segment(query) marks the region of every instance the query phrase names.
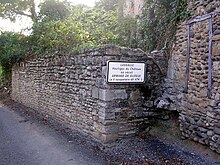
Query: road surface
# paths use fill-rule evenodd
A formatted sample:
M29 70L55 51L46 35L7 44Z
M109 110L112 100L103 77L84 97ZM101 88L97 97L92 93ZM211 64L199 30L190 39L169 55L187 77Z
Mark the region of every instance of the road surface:
M105 160L87 147L80 145L73 141L69 142L65 137L59 134L54 130L48 127L27 120L13 111L6 108L3 108L0 104L0 165L95 165L106 164Z
M144 165L148 164L163 165L220 165L220 159L219 154L213 152L207 148L201 148L193 143L193 149L189 147L192 143L186 143L177 140L177 137L163 141L163 137L157 135L145 134L141 134L135 137L127 138L120 140L111 147L106 147L102 146L102 151L96 146L100 144L93 141L87 136L76 131L68 129L65 127L52 120L46 120L41 115L33 113L31 109L24 106L9 100L4 102L5 107L2 106L0 101L0 165L111 165L118 165L122 164L129 165ZM163 132L164 126L159 132L160 135Z

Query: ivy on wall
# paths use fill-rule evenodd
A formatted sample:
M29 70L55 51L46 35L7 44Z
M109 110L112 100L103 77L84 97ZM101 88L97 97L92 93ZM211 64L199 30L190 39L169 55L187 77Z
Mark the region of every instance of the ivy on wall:
M188 18L190 13L187 8L187 0L146 0L145 3L143 11L141 16L137 18L136 32L137 32L135 36L133 37L137 40L135 47L141 48L146 51L151 51L155 49L159 49L168 48L172 45L174 38L177 26L179 22Z

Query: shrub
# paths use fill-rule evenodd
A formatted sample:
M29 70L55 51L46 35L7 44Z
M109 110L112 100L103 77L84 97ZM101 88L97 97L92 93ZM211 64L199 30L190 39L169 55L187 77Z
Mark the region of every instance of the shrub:
M116 25L117 23L116 14L112 11L107 12L103 10L95 10L77 7L71 12L73 12L69 17L63 20L51 20L39 22L34 24L32 34L30 38L32 45L31 50L38 54L44 53L46 51L52 51L56 50L64 52L76 52L82 48L91 48L100 46L105 44L114 43L117 37L115 33Z
M0 64L2 68L2 74L4 75L10 73L11 69L13 64L23 59L24 56L26 51L26 37L23 36L19 34L11 32L5 32L0 35Z

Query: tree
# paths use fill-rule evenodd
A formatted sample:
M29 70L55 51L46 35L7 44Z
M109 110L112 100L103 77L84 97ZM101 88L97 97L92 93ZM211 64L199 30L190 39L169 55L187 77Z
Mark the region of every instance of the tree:
M46 17L53 20L62 19L66 18L68 14L67 3L59 1L60 0L45 0L42 4L41 2L40 7L41 11L39 15L38 14L36 10L37 6L36 1L34 0L1 0L0 3L0 17L4 18L8 18L14 21L17 16L26 16L30 18L33 22L37 22L39 19L41 20Z
M40 4L40 11L39 16L38 16L40 21L48 21L48 20L52 21L63 20L69 16L70 12L67 6L69 6L69 3L65 2L61 2L56 0L46 0L46 1Z
M74 47L78 46L80 40L80 26L77 25L77 22L62 22L68 15L67 5L64 3L57 0L47 0L40 5L41 9L39 15L36 14L34 0L19 0L15 2L14 0L5 0L0 2L0 13L3 18L9 18L13 21L17 15L30 17L34 23L32 29L32 36L25 36L21 34L17 33L9 32L0 32L0 65L3 71L4 76L11 73L11 68L13 64L22 60L27 52L35 53L44 51L47 49L64 49L69 44ZM67 31L68 36L63 34Z
M7 18L12 19L10 20L15 20L16 16L26 16L32 19L32 20L34 23L37 19L36 4L34 0L1 0L0 5L0 17Z
M115 31L117 24L117 18L115 12L111 11L107 11L100 9L95 9L85 8L82 6L77 6L72 9L72 12L70 16L64 19L54 20L44 20L34 24L32 33L31 37L32 49L35 53L40 54L46 52L56 51L63 52L73 52L75 53L82 49L92 48L111 43L115 43L117 36Z

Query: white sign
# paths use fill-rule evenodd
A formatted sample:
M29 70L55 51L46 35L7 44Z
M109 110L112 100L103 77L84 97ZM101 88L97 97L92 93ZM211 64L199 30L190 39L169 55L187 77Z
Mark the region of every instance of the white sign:
M132 62L114 61L109 61L108 63L107 80L108 83L144 83L145 81L145 63L136 62Z

